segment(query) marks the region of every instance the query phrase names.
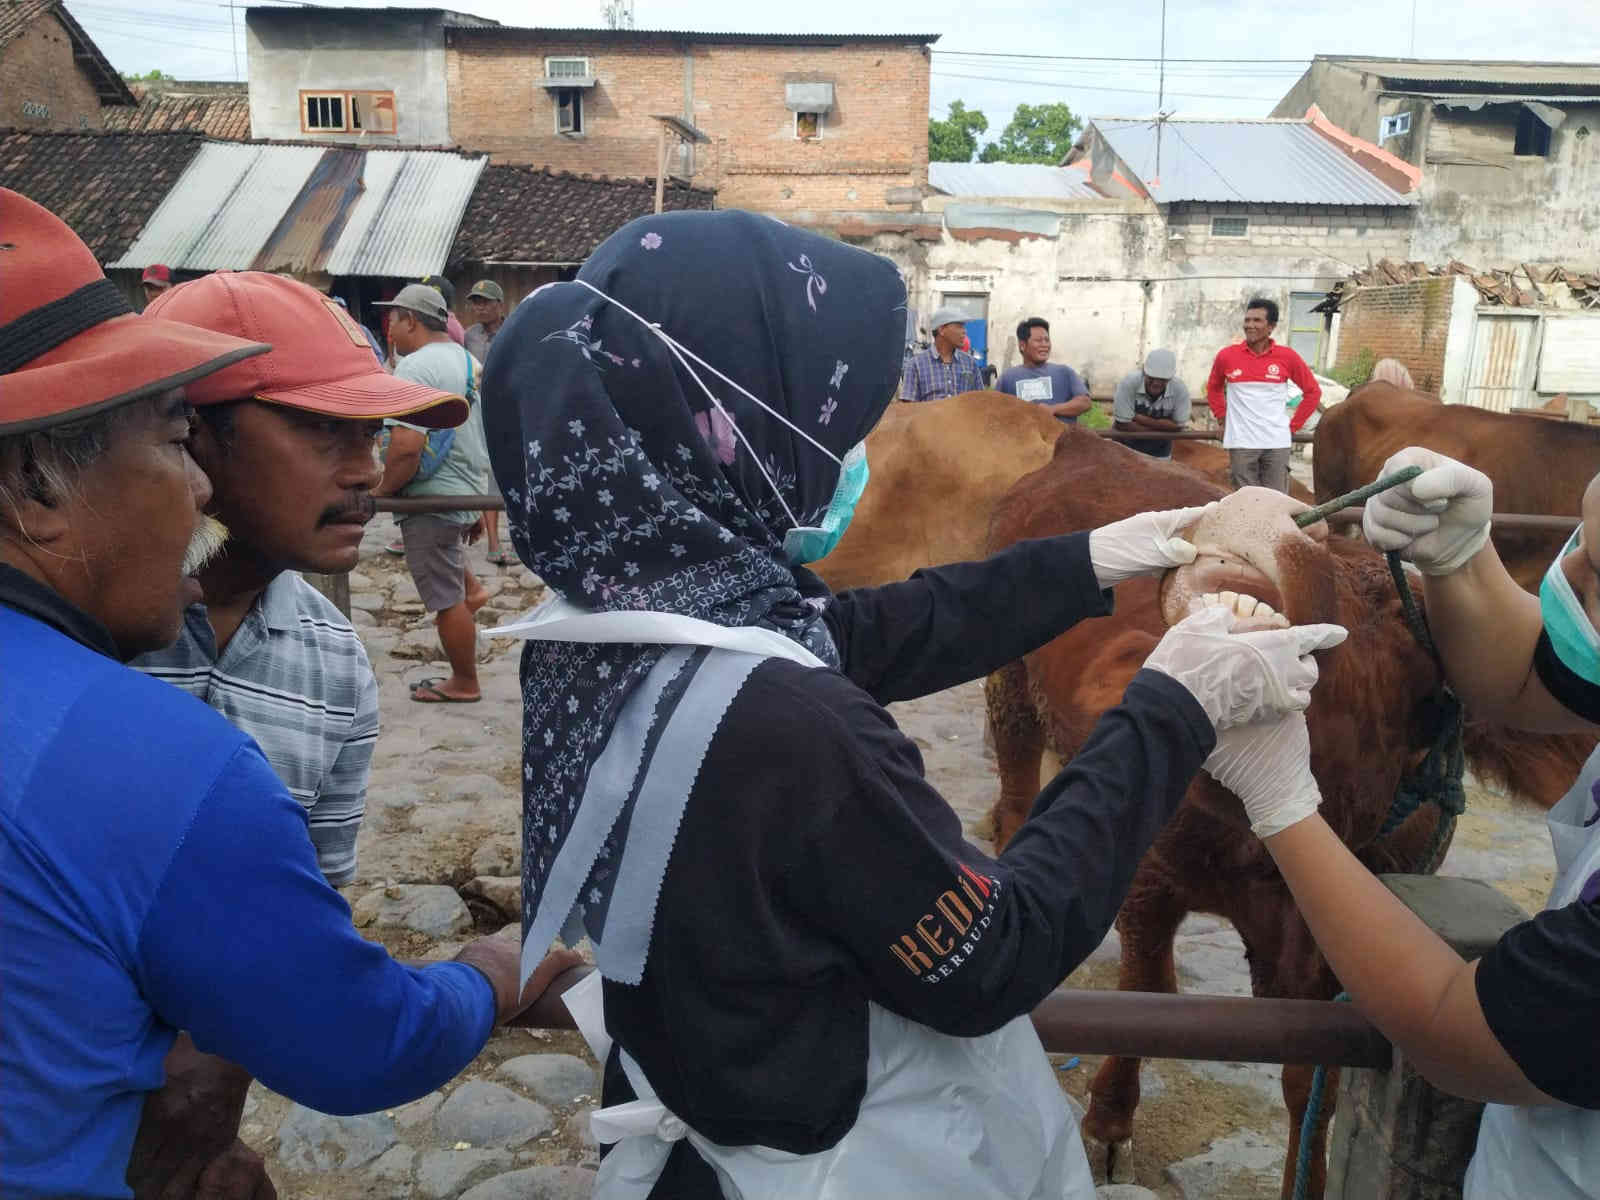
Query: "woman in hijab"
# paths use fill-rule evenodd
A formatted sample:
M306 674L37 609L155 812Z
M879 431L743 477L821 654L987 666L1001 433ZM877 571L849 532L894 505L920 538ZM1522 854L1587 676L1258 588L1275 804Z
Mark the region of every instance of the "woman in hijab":
M591 936L599 969L573 1008L605 1067L600 1196L862 1196L870 1189L983 1197L1093 1196L1078 1133L1025 1015L1100 942L1143 855L1213 747L1216 727L1306 705L1325 631L1229 632L1229 617L1210 609L1174 628L999 859L968 845L956 815L924 779L920 754L882 706L980 677L1110 607L1111 584L1193 560L1194 548L1177 536L1202 510L1147 514L1089 533L1022 543L989 560L922 571L904 583L834 596L803 565L832 549L867 478L863 441L896 392L905 319L905 287L888 261L750 213L696 212L643 218L609 238L572 282L541 288L508 319L485 369L484 422L517 553L563 598L524 624L524 958L536 963L555 936Z

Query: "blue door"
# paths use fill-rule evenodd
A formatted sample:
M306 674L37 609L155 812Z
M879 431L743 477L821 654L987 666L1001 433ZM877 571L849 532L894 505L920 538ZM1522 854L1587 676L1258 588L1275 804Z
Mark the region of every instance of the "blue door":
M987 323L986 319L967 320L964 324L971 346L971 354L975 358L980 369L987 366Z

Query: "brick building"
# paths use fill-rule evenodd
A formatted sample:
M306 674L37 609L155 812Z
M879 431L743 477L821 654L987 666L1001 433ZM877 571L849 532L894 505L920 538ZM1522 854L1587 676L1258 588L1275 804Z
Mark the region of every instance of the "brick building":
M59 0L0 0L0 126L33 131L93 130L105 128L104 109L108 106L134 106L137 102L129 87Z
M938 35L763 35L483 26L444 29L451 138L463 148L488 152L496 161L535 164L578 173L654 177L661 140L660 116L674 117L692 136L669 136L668 173L699 187L716 188L719 206L772 211L881 209L926 184L930 46Z

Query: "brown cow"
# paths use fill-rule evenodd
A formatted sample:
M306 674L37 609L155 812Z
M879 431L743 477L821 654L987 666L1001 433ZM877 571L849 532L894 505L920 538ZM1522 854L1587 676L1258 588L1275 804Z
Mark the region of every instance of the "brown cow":
M1342 839L1375 871L1432 871L1448 844L1433 845L1439 811L1426 805L1385 839L1378 835L1403 774L1420 760L1433 736L1440 671L1404 624L1399 598L1382 558L1359 540L1335 537L1322 544L1301 536L1279 547L1233 546L1223 532L1202 525L1194 536L1202 556L1160 580L1136 580L1118 587L1114 615L1082 624L989 680L987 697L1001 784L993 818L1000 847L1024 819L1039 788L1041 753L1047 746L1065 761L1078 751L1102 713L1114 703L1169 623L1182 617L1186 595L1229 590L1263 601L1296 622L1335 621L1350 630L1347 644L1321 656L1322 675L1308 717L1314 770L1323 793L1322 813ZM1182 917L1193 910L1231 920L1245 945L1255 996L1328 999L1340 991L1266 852L1248 831L1237 799L1203 773L1140 866L1116 923L1122 937L1122 989L1175 992L1173 940ZM1202 504L1224 493L1180 467L1132 454L1095 438L1069 432L1060 439L1052 463L1020 481L996 507L990 548L995 551L1018 540L1097 526L1145 510ZM1549 806L1566 789L1593 745L1593 738L1540 739L1472 726L1466 750L1475 770ZM1138 1060L1108 1059L1094 1079L1083 1132L1107 1146L1111 1177L1127 1177L1127 1151L1139 1095ZM1282 1087L1292 1119L1283 1193L1288 1196L1312 1070L1285 1067ZM1332 1106L1325 1103L1312 1154L1311 1196L1322 1195L1326 1122Z
M925 566L976 559L983 555L994 505L1020 477L1048 463L1064 426L1043 407L999 392L973 392L921 404L893 404L866 441L871 481L839 546L813 567L834 590L896 582ZM1226 488L1228 480L1228 453L1210 442L1175 441L1173 458ZM1311 493L1295 482L1295 494L1309 501Z
M1584 489L1600 467L1600 429L1585 423L1552 421L1522 415L1498 413L1465 405L1442 405L1435 400L1377 380L1360 387L1321 420L1313 444L1315 494L1319 502L1354 489L1376 478L1387 458L1412 444L1429 448L1483 471L1493 480L1496 512L1577 517ZM1519 585L1533 592L1569 534L1557 532L1512 531L1495 528L1492 534L1498 553Z

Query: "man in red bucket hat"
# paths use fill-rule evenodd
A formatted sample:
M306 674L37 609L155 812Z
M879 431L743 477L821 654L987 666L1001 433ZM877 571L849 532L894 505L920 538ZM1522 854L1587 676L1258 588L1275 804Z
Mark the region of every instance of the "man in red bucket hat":
M178 634L184 603L201 598L193 577L215 539L201 535L212 486L187 452L191 411L181 389L270 350L262 343L156 317L135 317L83 244L53 215L20 195L0 188L0 680L0 982L0 1195L24 1197L120 1197L159 1191L129 1175L141 1118L180 1028L200 1051L230 1059L280 1093L327 1113L388 1109L440 1086L475 1057L496 1022L510 1019L544 988L538 974L519 995L517 944L482 938L448 963L406 967L354 932L347 906L321 875L299 806L248 737L194 697L122 665L131 656L163 647Z

